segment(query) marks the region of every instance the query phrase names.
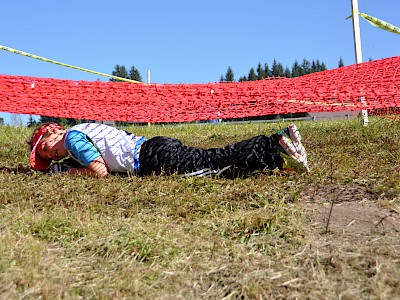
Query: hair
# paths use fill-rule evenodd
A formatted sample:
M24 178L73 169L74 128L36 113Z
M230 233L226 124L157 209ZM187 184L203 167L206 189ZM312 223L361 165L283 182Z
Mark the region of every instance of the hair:
M45 122L43 123L42 123L34 129L34 130L30 138L26 141L28 145L29 145L31 150L32 150L34 146L33 142L36 135L40 130L47 126L51 124L54 124L61 127L61 128L65 128L57 123L51 122ZM45 136L49 133L47 132L43 135Z

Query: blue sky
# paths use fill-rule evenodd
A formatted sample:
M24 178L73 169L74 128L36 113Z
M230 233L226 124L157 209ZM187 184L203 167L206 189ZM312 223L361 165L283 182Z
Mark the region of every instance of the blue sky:
M355 63L352 24L351 20L345 20L351 13L351 0L331 1L310 0L296 1L270 1L266 0L242 1L237 0L167 1L121 1L87 0L45 1L4 1L0 13L0 45L6 46L76 66L110 74L116 64L125 65L128 69L134 64L146 81L147 70L151 70L151 81L155 83L205 83L218 81L230 65L237 80L248 73L251 67L256 68L259 62L271 65L274 59L291 68L296 59L300 62L305 58L311 61L318 59L326 64L329 69L336 68L341 56L346 66ZM0 74L21 75L77 80L109 80L107 78L51 64L0 50ZM374 27L360 18L363 60L378 59L400 55L400 36ZM400 0L359 0L359 10L400 27Z

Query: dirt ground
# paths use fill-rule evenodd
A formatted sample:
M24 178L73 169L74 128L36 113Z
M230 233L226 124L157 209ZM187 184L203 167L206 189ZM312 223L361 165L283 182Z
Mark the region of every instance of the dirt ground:
M339 233L347 233L365 235L382 235L390 233L396 234L400 234L400 213L394 206L390 205L390 201L384 202L379 195L368 192L365 188L354 185L337 185L333 184L326 186L308 187L300 196L300 201L310 219L311 226L318 230L325 232L328 225L328 232Z
M307 294L309 299L367 299L399 299L400 291L400 216L399 195L383 195L369 192L366 188L353 184L333 184L322 186L309 186L300 194L299 201L307 217L305 226L308 230L306 245L303 250L296 254L299 265L309 267L309 273L307 273L307 282L314 287L302 292L302 295Z

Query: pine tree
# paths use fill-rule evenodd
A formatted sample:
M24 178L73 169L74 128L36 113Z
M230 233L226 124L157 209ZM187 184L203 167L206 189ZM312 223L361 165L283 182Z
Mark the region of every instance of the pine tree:
M38 121L34 119L32 115L30 115L27 123L27 127L37 127L35 126L39 125Z
M254 68L251 68L249 72L248 79L248 81L253 81L257 80L257 76L255 72Z
M142 82L142 76L141 76L139 71L133 66L131 68L128 74L126 67L124 65L120 65L118 64L114 67L114 71L112 71L112 75L114 76L137 81ZM122 80L111 78L110 81L117 82L124 81Z
M284 75L284 72L283 65L279 62L277 65L278 75L276 76L281 77L285 76Z
M291 78L291 72L289 68L289 67L286 66L285 71L285 77L287 78Z
M306 59L304 57L301 67L302 70L301 75L306 75L311 73L310 62Z
M344 63L342 57L340 57L338 64L338 66L339 68L344 66Z
M275 58L274 58L272 66L272 70L271 75L275 77L279 76L278 64Z
M233 82L235 81L234 76L234 74L232 68L229 66L225 75L224 81L229 82Z
M114 69L114 71L112 71L112 75L115 76L123 78L129 78L128 73L124 65L121 66L117 64ZM117 79L111 78L110 81L116 82L123 81Z
M283 77L285 75L283 65L275 59L273 61L272 67L271 76L276 77Z
M310 71L311 73L318 72L317 65L315 61L313 59L311 65L311 70Z
M246 81L251 81L258 80L269 77L284 77L288 78L297 77L308 74L327 70L326 65L318 59L311 62L305 58L304 58L301 65L298 63L297 58L294 62L291 69L288 67L283 68L282 64L275 59L273 61L272 68L271 70L266 62L263 67L259 62L257 66L257 71L251 68L247 77L243 76L239 78L239 82ZM226 76L221 76L220 81L230 81L230 75L227 75L232 71L229 66ZM233 71L232 76L233 78Z
M316 72L318 72L322 71L321 66L321 64L318 58L316 61Z
M259 63L257 67L257 79L260 80L265 78L266 76L265 77L265 72L263 68L262 67L261 63Z
M270 77L271 76L271 72L267 63L265 63L264 66L264 73L266 77Z
M300 75L300 67L298 63L297 58L293 64L292 69L292 77L299 77Z
M132 66L129 73L129 77L132 81L133 80L137 81L142 82L142 78L139 71L133 66Z
M39 122L36 123L39 124L48 122L57 123L58 123L64 126L71 126L82 123L82 121L89 122L90 122L89 120L85 120L70 118L60 118L45 116L40 116Z

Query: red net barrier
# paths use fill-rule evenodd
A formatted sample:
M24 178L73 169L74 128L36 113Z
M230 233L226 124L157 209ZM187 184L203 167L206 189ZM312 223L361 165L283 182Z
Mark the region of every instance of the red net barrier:
M195 84L136 84L120 82L96 82L64 80L19 76L0 75L0 111L14 113L96 120L110 120L144 122L183 122L199 120L237 118L275 114L282 114L308 112L393 108L400 107L400 56L334 69L294 78L278 78L246 82ZM361 97L365 99L364 104L360 102Z
M400 106L396 106L398 107L387 107L383 108L373 109L368 110L368 114L374 116L378 117L382 117L394 120L400 120Z

